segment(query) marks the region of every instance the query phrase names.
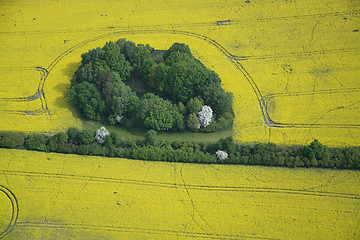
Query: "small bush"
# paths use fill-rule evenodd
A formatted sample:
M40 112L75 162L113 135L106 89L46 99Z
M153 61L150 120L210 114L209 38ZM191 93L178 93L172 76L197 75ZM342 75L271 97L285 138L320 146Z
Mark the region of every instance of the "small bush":
M24 134L17 132L7 132L3 131L1 132L0 133L0 147L10 148L14 148L23 145L25 140L25 134Z
M153 145L153 146L158 142L157 137L157 132L154 130L149 130L145 135L145 143L149 145Z
M73 143L74 144L79 144L80 142L80 130L74 127L70 127L67 131L67 133L69 141Z
M30 135L29 136L25 142L25 147L26 145L27 149L34 150L44 151L48 151L47 140L49 139L43 134L38 133L34 133Z
M112 139L112 143L113 141L114 146L119 147L122 143L122 139L120 135L116 132L112 132L111 134L110 132L110 136Z
M94 142L95 140L95 131L94 131L90 129L86 129L82 130L79 134L79 139L81 144L90 144Z

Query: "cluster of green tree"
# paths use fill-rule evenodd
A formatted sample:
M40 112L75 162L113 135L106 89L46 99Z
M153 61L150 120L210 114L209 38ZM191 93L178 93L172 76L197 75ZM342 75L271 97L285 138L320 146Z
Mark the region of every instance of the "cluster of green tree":
M224 91L221 87L221 81L216 73L204 67L198 60L194 58L188 46L184 44L176 43L166 51L156 51L149 45L136 44L123 38L115 42L109 41L104 47L93 49L82 55L81 65L72 79L69 95L70 100L76 105L84 116L94 120L107 120L112 124L118 123L129 127L133 126L142 127L159 131L174 130L183 130L187 128L194 131L213 131L232 127L234 115L232 109L232 94ZM200 129L197 113L201 110L203 105L210 106L214 112L211 123L207 126ZM134 92L128 85L130 78L141 82L148 87L148 94Z
M360 169L360 147L330 148L315 140L309 146L279 146L273 143L239 144L235 143L231 138L222 139L215 143L202 143L175 141L157 141L157 132L153 130L148 130L143 141L136 141L130 138L124 139L117 133L113 132L105 136L105 141L101 144L95 140L96 131L87 129L83 130L79 130L75 128L70 128L65 132L60 132L50 136L45 134L35 133L28 135L16 132L0 132L0 147L11 148L23 148L40 151L105 156L157 161L200 163L234 164L251 165L297 167L314 167L348 169ZM216 157L215 152L219 150L225 151L228 155L226 159L220 160Z
M300 167L315 167L330 168L353 169L360 169L360 147L330 148L322 144L316 139L308 146L291 146L277 145L273 143L258 143L253 145L247 144L235 144L231 138L223 139L218 142L216 148L225 151L229 154L229 157L222 162L227 163L252 165L275 166Z

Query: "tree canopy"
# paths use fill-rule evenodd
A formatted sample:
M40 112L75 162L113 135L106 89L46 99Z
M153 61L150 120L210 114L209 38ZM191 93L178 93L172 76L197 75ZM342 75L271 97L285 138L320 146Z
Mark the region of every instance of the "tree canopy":
M112 124L118 124L129 126L143 127L160 131L189 129L193 131L213 131L231 127L234 116L232 109L232 94L224 91L221 87L221 80L216 73L208 69L198 60L194 58L188 45L181 43L175 43L167 50L155 50L149 45L137 44L120 38L117 42L109 41L101 48L95 48L82 55L81 65L75 73L71 83L69 98L87 118L95 120L107 120ZM212 118L207 120L207 124L202 124L201 119L194 119L202 116L201 112L204 106L208 106L213 112ZM130 88L134 85L141 86L141 90ZM154 61L155 56L161 56L159 61ZM201 128L197 128L199 120Z

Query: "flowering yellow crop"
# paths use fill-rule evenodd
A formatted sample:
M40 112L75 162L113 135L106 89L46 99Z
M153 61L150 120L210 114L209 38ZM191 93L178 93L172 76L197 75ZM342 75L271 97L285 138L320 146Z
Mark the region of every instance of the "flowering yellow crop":
M109 1L105 4L100 1L87 2L64 0L53 2L42 0L32 2L7 0L0 3L1 13L0 30L1 51L0 66L0 108L1 130L38 131L55 131L71 126L80 126L80 122L72 113L68 99L64 98L68 90L71 77L79 65L81 53L103 44L107 41L124 37L137 43L148 43L159 49L165 49L175 42L184 42L188 44L197 58L220 75L225 89L234 93L234 109L236 116L234 127L235 139L240 142L267 141L283 144L306 144L316 137L323 143L331 146L358 145L360 141L359 88L358 78L360 70L359 59L360 35L356 20L359 13L359 1L306 0L285 2L281 1L200 1L173 2L161 1Z
M359 83L360 63L359 1L323 0L200 1L196 0L180 1L117 1L79 1L69 0L49 1L1 0L0 5L0 129L33 132L46 132L62 130L70 126L81 127L81 121L75 116L66 96L72 75L80 64L81 54L110 40L124 38L137 43L148 43L158 49L167 49L175 42L183 42L189 45L195 57L220 75L225 90L234 92L234 137L238 142L269 141L281 144L306 144L314 138L329 146L359 145L360 139ZM319 170L161 163L0 149L0 238L7 235L5 239L197 239L205 238L226 239L359 239L359 177L356 171Z
M220 165L207 165L151 162L119 159L0 149L0 182L7 187L0 187L0 232L9 224L13 211L15 220L5 239L195 239L211 238L222 239L359 239L358 219L360 195L358 172L346 170L295 169ZM14 205L14 212L11 206L12 201ZM4 193L8 193L11 198L7 197Z

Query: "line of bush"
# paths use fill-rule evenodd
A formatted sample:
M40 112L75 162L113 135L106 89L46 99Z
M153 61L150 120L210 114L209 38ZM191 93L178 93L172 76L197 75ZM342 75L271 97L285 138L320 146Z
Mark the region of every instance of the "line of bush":
M76 128L70 128L65 132L59 132L53 135L37 133L27 134L16 132L0 132L0 147L7 148L25 148L29 150L35 150L49 152L68 153L84 155L90 155L126 158L144 160L174 162L199 163L234 164L251 165L275 166L298 167L314 167L348 169L360 169L360 147L330 148L322 144L316 139L308 146L291 146L277 145L273 143L237 144L230 138L222 139L215 143L197 143L189 141L158 141L156 131L150 129L146 134L144 140L140 140L136 141L130 138L124 139L116 132L109 133L105 128L96 132L88 129L80 130ZM221 159L217 153L222 152Z

